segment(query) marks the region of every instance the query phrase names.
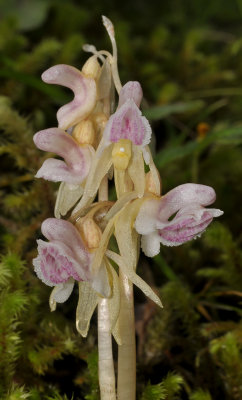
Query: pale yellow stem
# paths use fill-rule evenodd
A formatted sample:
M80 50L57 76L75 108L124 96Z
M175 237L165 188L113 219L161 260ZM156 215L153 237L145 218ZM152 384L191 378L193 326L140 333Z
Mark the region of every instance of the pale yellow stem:
M99 185L98 200L101 201L107 201L108 199L108 179L106 174L102 180L100 186Z
M135 333L134 303L133 296L133 285L126 275L122 273L119 268L120 296L120 312L119 316L120 332L122 340L122 344L118 348L118 400L135 400L136 396L136 356ZM115 179L115 185L118 198L132 190L125 178L125 171L120 171L115 169L114 173Z
M118 350L118 400L135 400L136 396L136 357L135 334L134 304L133 297L133 285L126 276L120 270L119 275L120 283L121 305L119 318L120 324L120 330L122 341L122 345L119 345Z

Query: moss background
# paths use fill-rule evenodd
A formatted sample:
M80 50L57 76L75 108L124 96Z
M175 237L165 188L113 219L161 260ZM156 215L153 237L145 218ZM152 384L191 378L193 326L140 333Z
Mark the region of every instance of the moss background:
M138 271L161 295L165 309L159 310L136 289L136 304L138 367L138 399L240 400L242 396L242 325L241 321L242 275L241 229L242 169L241 153L242 133L242 0L214 0L210 2L202 0L134 1L123 0L118 3L108 0L57 1L53 0L0 0L0 96L1 172L0 183L1 203L0 226L2 262L0 268L0 398L9 400L22 399L84 399L99 400L97 379L96 322L94 317L87 340L80 339L75 328L76 293L54 313L50 313L48 306L49 289L39 281L33 272L31 260L36 254L36 239L40 234L41 221L52 215L57 185L33 178L46 155L34 147L32 138L35 131L56 125L55 113L58 107L70 97L70 93L57 87L45 85L40 78L41 73L54 64L65 63L80 68L88 56L82 50L83 43L93 43L98 49L111 47L101 21L101 14L107 15L115 25L119 54L121 81L140 80L144 91L143 111L152 123L154 134L152 145L157 165L162 177L163 193L184 182L196 182L213 186L217 194L216 207L224 210L224 216L210 226L201 239L176 248L162 248L160 255L151 260L141 256Z

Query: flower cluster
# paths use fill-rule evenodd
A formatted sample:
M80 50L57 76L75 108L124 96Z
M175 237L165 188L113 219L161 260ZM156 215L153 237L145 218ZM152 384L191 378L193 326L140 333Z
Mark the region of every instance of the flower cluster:
M115 263L124 274L148 296L160 306L160 300L148 285L135 273L139 251L139 238L141 234L141 247L145 254L151 257L159 253L161 244L168 246L178 246L201 235L214 217L222 216L222 210L204 208L215 201L215 192L211 187L189 183L177 187L161 197L160 178L148 146L151 138L151 126L140 110L143 93L139 82L133 81L121 86L118 75L114 31L107 28L113 45L113 55L105 51L98 51L92 46L86 45L85 48L93 53L80 71L68 65L58 65L52 67L43 73L42 78L45 83L62 85L72 90L74 94L74 100L59 109L57 113L58 126L35 133L34 142L39 149L56 154L64 159L48 158L37 172L36 177L61 182L55 209L55 218L50 218L42 223L42 232L48 241L38 240L38 256L33 261L36 274L46 285L54 286L50 303L53 310L56 302L63 302L70 296L75 281L79 282L78 328L82 335L86 336L91 316L100 296L108 299L111 312L111 326L114 334L119 341L116 327L119 315L120 299L118 275L110 260ZM114 202L108 201L108 182L113 176L118 200ZM112 235L116 237L119 253L109 250L109 242ZM119 94L118 107L114 110L114 86ZM110 26L111 22L104 18L105 27ZM68 220L62 219L68 212L70 216ZM145 173L145 163L149 171ZM94 201L98 194L98 201Z

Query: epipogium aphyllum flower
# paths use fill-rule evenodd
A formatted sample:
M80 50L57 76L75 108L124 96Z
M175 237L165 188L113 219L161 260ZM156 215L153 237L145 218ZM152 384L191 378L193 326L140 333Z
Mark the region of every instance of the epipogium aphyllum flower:
M161 244L168 246L178 246L201 235L214 218L223 214L219 209L204 208L213 203L216 197L213 189L207 186L189 183L179 186L161 197L160 178L148 146L151 136L151 127L139 109L143 95L140 83L135 81L121 85L117 67L117 52L113 24L104 16L103 21L111 40L113 51L97 51L93 45L85 45L84 49L93 54L87 61L81 71L66 65L53 66L42 74L42 79L48 84L58 84L70 88L74 94L74 100L57 111L58 127L47 129L36 133L34 140L37 147L61 156L65 161L50 158L45 161L35 177L61 182L55 209L55 218L50 218L42 223L42 232L49 242L38 240L38 255L33 261L36 274L47 285L54 287L50 297L50 307L53 312L57 304L66 301L69 297L76 281L79 287L79 297L76 314L76 327L82 336L86 337L93 311L98 305L98 333L100 393L102 400L134 400L136 391L136 367L134 321L133 284L137 285L144 293L161 307L161 301L148 285L136 273L141 241L141 248L148 257L159 253ZM116 387L112 350L112 334L118 344L118 370ZM108 180L114 178L117 201L109 201ZM112 235L116 237L119 253L112 251L109 243ZM119 95L118 107L115 111L114 87ZM65 214L69 216L68 220L61 219ZM149 171L145 173L145 163Z

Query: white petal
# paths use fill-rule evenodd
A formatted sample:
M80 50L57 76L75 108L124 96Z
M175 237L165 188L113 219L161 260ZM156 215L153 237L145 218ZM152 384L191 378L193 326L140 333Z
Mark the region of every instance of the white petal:
M70 296L72 292L74 285L74 279L72 278L71 277L68 281L62 284L58 284L54 289L51 295L54 301L55 301L58 303L64 303Z
M160 199L147 199L149 200L144 200L137 217L134 226L138 233L144 235L150 234L156 230L156 225L158 212L160 205Z
M218 217L224 214L224 212L222 210L218 209L205 209L208 211L212 214L213 217Z
M141 247L146 256L150 257L154 257L156 255L160 253L160 240L159 235L155 232L152 233L148 235L143 235L141 239Z

